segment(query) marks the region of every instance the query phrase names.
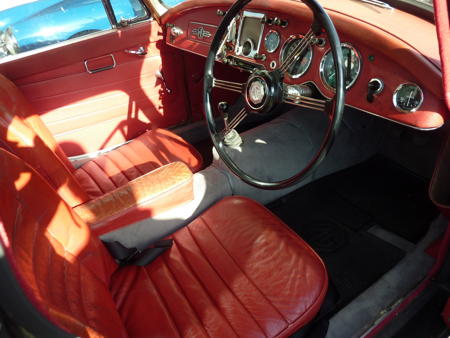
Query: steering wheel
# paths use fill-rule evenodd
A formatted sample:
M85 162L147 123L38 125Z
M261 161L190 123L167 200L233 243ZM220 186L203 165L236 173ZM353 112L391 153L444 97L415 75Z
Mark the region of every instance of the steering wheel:
M232 172L245 182L259 188L272 190L284 188L294 184L304 178L319 166L326 156L330 148L341 123L344 107L345 92L343 58L339 38L333 23L321 5L315 0L302 0L313 13L313 22L310 29L303 38L283 61L279 67L273 70L253 70L246 83L240 83L221 80L214 77L213 70L217 55L232 21L238 14L251 0L237 0L227 12L217 30L211 45L205 66L204 88L204 107L207 124L213 144L222 160ZM320 146L310 161L304 168L294 175L281 181L269 182L256 178L243 171L232 159L226 150L225 140L232 132L236 133L234 129L249 113L266 114L274 110L276 106L284 102L328 112L328 125ZM328 37L334 61L336 76L336 88L334 97L329 101L312 98L305 95L288 93L283 84L284 76L296 61L304 54L307 49L318 41L317 37L325 33ZM222 88L241 93L244 97L244 106L229 122L225 123L225 128L218 128L213 114L212 101L212 91L214 87Z

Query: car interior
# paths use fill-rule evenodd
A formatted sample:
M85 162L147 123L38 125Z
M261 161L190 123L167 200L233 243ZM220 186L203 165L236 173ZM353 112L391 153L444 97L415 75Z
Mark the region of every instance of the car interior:
M7 55L0 59L0 261L1 274L0 337L425 337L447 337L450 332L450 265L445 258L450 240L449 220L450 150L447 121L450 97L447 2L434 0L435 17L407 7L396 7L377 0L347 0L186 0L172 6L160 0L133 0L139 7L139 19L118 19L113 0L103 2L113 29L87 31L55 44L21 48L8 30Z

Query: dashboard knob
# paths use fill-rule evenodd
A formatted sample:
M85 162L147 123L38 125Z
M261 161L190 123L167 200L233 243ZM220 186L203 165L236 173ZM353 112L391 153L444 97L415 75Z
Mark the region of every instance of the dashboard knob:
M377 78L372 78L368 83L368 88L367 101L371 103L372 102L374 101L374 95L381 93L384 88L384 84L382 80Z
M170 33L173 39L174 38L175 38L183 34L183 30L180 28L176 26L173 26L171 29Z

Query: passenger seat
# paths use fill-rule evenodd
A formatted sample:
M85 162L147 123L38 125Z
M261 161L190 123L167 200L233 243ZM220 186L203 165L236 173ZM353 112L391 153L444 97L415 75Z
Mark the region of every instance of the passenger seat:
M148 131L130 142L90 161L76 170L38 115L34 114L32 108L18 88L4 76L0 75L0 146L23 159L40 173L70 206L74 207L100 197L162 166L175 162L182 162L187 165L192 172L198 172L202 167L202 157L195 148L180 137L170 131L159 129Z

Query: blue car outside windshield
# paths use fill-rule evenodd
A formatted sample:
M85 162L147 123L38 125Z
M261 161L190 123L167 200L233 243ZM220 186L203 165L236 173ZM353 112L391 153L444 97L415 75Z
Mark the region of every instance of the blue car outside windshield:
M112 28L110 24L101 0L41 0L6 10L0 13L0 29L10 26L19 48L19 52L30 50L59 42L96 31L104 30Z
M112 28L111 24L103 4L102 0L46 0L32 1L22 0L18 6L12 1L0 4L0 8L7 8L0 11L0 46L7 46L7 52L3 52L0 57L27 51L42 47L99 31L107 30ZM147 12L138 0L112 0L115 17L117 21L148 17Z

